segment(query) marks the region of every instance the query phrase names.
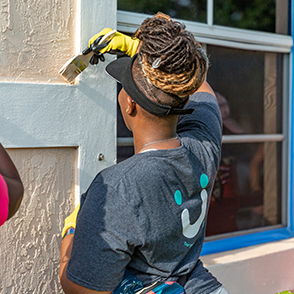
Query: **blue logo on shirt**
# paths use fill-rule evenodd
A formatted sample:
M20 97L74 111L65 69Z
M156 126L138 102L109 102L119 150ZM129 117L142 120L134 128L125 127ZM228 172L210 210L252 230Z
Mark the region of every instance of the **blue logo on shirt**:
M189 239L193 238L197 235L201 228L206 215L207 205L208 194L206 188L209 182L209 180L206 174L202 174L200 178L200 184L202 189L203 189L200 194L202 202L201 207L201 213L199 217L194 224L190 224L190 213L188 209L184 209L182 212L181 217L183 231L182 231L184 236ZM174 195L175 201L178 205L182 205L182 196L181 191L177 190ZM188 247L192 247L193 245L194 244L189 244L185 241L185 246Z

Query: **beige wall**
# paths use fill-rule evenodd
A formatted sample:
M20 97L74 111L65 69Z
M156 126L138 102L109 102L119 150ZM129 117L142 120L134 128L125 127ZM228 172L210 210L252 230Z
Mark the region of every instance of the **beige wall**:
M24 1L20 0L0 0L0 80L3 81L48 82L63 82L63 79L59 76L58 71L67 59L71 57L75 54L75 31L74 26L76 22L75 18L77 2L76 0L66 1L57 1L45 0L41 1L31 0Z
M73 210L77 170L77 148L41 148L39 149L12 149L8 150L19 171L25 187L25 195L20 208L16 215L0 228L0 294L13 293L17 294L26 293L42 294L63 293L59 282L58 275L60 253L61 235L64 219Z
M116 1L70 0L0 0L0 141L5 148L10 148L10 152L21 174L25 187L25 197L18 213L0 229L0 294L43 293L41 294L62 293L58 278L61 238L60 234L64 219L72 211L75 197L86 190L97 172L115 163L116 157L116 83L104 74L104 67L114 56L106 56L106 62L99 66L89 66L80 76L80 84L68 86L58 74L60 67L80 49L88 45L88 39L105 27L116 28ZM105 157L102 162L97 159L101 152Z

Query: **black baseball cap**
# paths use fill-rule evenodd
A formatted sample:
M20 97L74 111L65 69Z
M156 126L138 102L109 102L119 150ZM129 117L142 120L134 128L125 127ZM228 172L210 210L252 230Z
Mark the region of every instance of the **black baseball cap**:
M129 96L141 107L148 112L154 115L158 116L177 115L190 114L195 110L187 108L185 109L178 107L174 107L167 105L165 105L154 102L144 95L139 88L134 80L132 72L132 66L138 55L137 53L134 57L123 57L119 58L112 62L107 65L105 69L106 73L115 80L120 83ZM189 97L187 97L186 102ZM183 105L186 103L182 103Z

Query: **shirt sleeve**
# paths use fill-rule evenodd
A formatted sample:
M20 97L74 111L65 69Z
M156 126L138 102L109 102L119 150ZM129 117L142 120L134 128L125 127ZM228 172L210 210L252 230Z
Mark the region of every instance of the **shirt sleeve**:
M123 276L126 266L130 262L134 246L133 236L136 235L134 222L131 218L133 214L124 199L117 194L116 190L100 181L94 181L91 185L86 194L82 195L81 208L77 220L77 224L73 244L72 252L66 273L69 279L78 284L90 289L101 291L112 291L120 282Z
M2 175L0 173L0 226L4 224L8 217L9 207L9 198L7 185Z
M189 101L185 107L186 108L193 108L194 110L192 114L186 115L182 115L179 120L177 128L177 132L182 138L187 137L191 138L192 137L205 140L212 141L219 146L221 144L222 128L221 116L217 101L214 95L206 92L197 92L190 96Z

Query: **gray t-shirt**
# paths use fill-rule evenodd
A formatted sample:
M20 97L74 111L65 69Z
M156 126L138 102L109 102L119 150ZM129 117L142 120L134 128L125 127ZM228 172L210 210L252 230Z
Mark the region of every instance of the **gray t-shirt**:
M67 270L67 275L70 280L85 287L100 291L111 291L119 284L126 268L146 285L159 280L171 279L175 280L182 275L189 274L185 287L186 294L209 293L220 286L219 282L204 268L199 258L205 236L205 222L210 196L219 164L221 149L221 117L215 96L204 92L193 94L186 107L195 109L191 115L180 116L177 133L181 139L182 146L174 149L150 151L138 154L116 165L104 170L97 175L87 191L82 197L71 257Z

